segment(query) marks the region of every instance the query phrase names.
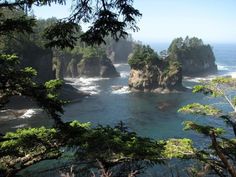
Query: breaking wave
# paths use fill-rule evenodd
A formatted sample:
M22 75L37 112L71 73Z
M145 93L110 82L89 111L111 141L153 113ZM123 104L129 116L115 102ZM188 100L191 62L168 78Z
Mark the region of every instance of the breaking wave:
M112 86L113 92L112 90L112 94L127 94L131 92L128 86Z
M103 78L99 77L93 78L79 77L81 78L66 78L65 80L70 84L80 91L93 95L99 94L101 91L101 89L100 86L96 83L102 80L107 80L110 78Z

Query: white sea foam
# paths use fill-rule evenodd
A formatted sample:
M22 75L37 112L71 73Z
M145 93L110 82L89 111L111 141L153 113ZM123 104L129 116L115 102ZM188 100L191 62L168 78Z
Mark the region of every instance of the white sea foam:
M207 75L209 76L199 77L184 77L183 79L186 81L195 82L199 83L203 81L209 81L213 79L218 76L220 75Z
M12 127L13 128L18 128L16 129L20 128L23 128L27 126L27 124L20 124Z
M18 118L26 119L24 118L30 118L35 115L39 113L39 112L43 110L40 109L28 109L23 115Z
M112 94L127 94L131 92L128 86L112 86L112 88L119 87L121 87L112 91Z
M122 66L122 64L112 64L116 67L118 67Z
M230 75L232 78L236 78L236 72L232 72L227 75Z
M120 73L120 77L123 78L128 78L130 74L129 71L123 71L121 72Z
M118 68L116 67L126 66L129 64L127 63L121 63L117 64L114 64L115 67Z
M228 71L229 69L229 67L224 65L217 64L217 69L220 71Z
M87 93L92 95L99 94L101 90L100 91L100 87L96 82L103 80L107 80L110 78L103 78L99 77L91 78L79 77L81 78L66 78L65 80L69 81L69 85L70 84L75 87L75 88L79 90Z

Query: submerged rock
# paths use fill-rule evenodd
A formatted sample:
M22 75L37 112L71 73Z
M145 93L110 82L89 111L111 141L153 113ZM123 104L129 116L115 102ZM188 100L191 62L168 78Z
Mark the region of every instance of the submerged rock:
M122 89L124 86L120 85L115 85L113 86L112 87L113 92L114 91Z

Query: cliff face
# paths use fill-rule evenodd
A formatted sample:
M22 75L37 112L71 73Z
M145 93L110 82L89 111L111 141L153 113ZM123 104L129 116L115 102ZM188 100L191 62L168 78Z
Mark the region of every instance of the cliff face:
M79 76L92 77L119 77L119 73L116 70L110 59L106 58L98 59L100 58L93 57L91 58L82 59L78 65L78 68Z
M118 41L112 40L112 42L110 42L110 46L106 46L106 51L108 58L112 60L113 63L126 63L128 59L129 54L132 53L134 43L130 40L121 39Z
M203 44L202 40L197 38L190 38L186 37L184 41L182 38L178 38L174 40L173 41L168 50L169 56L170 58L178 61L182 65L183 75L194 76L200 75L217 72L217 66L215 63L215 58L214 54L210 45L207 45Z
M102 58L104 59L100 59L100 76L103 77L119 77L120 75L116 70L116 69L110 59L106 58Z
M53 56L52 51L48 49L44 49L35 45L31 44L22 51L20 55L21 61L21 66L24 67L28 67L30 66L34 68L37 72L36 81L40 82L44 82L53 79L55 79L55 76L52 68L52 60Z
M175 91L181 91L185 88L182 85L182 73L181 68L178 64L160 60L158 64L152 65L146 65L140 68L131 68L131 70L129 80L129 86L132 91L137 91L152 92L163 93Z
M193 48L189 49L191 50L177 52L177 60L182 64L183 72L184 75L199 75L207 73L212 73L217 71L217 66L215 63L215 57L211 48L208 44L207 46L201 46Z

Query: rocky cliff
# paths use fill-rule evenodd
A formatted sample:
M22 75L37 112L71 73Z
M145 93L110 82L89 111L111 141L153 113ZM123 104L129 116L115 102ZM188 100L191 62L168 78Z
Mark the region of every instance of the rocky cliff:
M162 93L178 91L182 91L184 88L182 85L182 76L181 67L180 67L176 65L168 64L170 63L163 61L159 61L161 62L157 65L146 65L141 68L137 69L131 69L129 80L129 86L132 91L136 91L153 92Z
M21 61L21 66L24 67L34 67L32 68L36 69L37 73L36 81L40 82L44 82L53 79L55 79L55 76L52 68L52 61L53 55L51 50L49 49L45 49L32 44L31 45L24 49L20 55Z
M109 77L107 78L114 77L119 77L119 73L116 70L110 59L106 58L100 58L92 57L90 58L82 59L78 65L78 68L79 76L92 77Z
M178 62L175 62L167 60L160 60L155 52L148 46L138 46L129 60L129 62L131 69L129 80L129 86L132 91L156 92L161 93L165 92L180 91L185 89L182 85L182 72L181 67Z
M119 41L115 41L113 38L112 40L108 41L104 48L105 48L106 52L107 55L109 59L111 59L113 63L127 63L129 54L132 53L134 42L133 43L132 39L119 39Z
M215 63L215 58L214 54L210 45L207 45L203 44L202 40L197 38L190 38L186 37L184 40L181 38L174 39L168 50L169 56L171 58L181 63L183 72L183 75L194 76L212 73L217 72L217 66Z

